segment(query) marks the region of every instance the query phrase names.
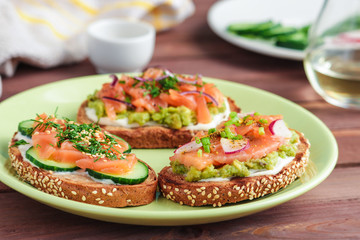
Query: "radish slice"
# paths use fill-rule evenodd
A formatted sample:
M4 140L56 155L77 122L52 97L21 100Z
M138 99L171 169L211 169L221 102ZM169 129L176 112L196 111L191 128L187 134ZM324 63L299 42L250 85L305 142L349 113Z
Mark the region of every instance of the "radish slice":
M287 138L290 138L292 135L291 131L288 129L285 123L282 119L277 119L279 120L275 120L270 123L269 128L270 131L273 135L280 136Z
M198 149L203 146L202 145L201 143L196 143L196 141L192 141L192 142L187 143L178 148L174 151L175 154L179 154L185 152L190 152Z
M244 139L236 140L229 139L225 138L221 138L220 142L225 154L233 154L247 149L250 147L249 140L245 138Z

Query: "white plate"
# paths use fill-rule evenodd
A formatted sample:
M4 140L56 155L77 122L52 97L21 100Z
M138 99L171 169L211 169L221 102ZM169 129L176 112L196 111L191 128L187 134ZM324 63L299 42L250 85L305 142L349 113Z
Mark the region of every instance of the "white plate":
M241 37L235 36L227 32L226 29L229 24L237 22L260 22L268 20L279 22L284 25L299 27L313 22L318 14L324 1L322 0L223 0L215 3L210 9L208 13L208 23L211 29L219 36L225 40L235 45L258 53L281 58L296 60L302 60L304 56L304 51L288 49L274 46L270 43L264 41L248 39Z

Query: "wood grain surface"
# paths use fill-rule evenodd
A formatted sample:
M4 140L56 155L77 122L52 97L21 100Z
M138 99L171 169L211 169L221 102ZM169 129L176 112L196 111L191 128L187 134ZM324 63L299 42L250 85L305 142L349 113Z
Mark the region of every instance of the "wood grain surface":
M360 239L360 111L342 109L328 104L312 89L307 79L301 62L275 58L254 53L234 46L222 40L211 31L206 22L206 13L215 0L196 0L196 13L183 23L170 30L157 34L155 53L150 65L162 65L176 72L193 74L200 73L204 75L245 84L269 91L293 101L307 109L321 119L332 131L338 143L339 149L339 157L337 165L331 175L317 187L305 194L284 204L263 212L234 220L210 224L178 227L152 227L107 223L70 214L48 207L20 194L0 182L0 239L174 239L339 239ZM10 78L3 78L3 93L1 101L23 91L47 83L69 78L95 74L94 68L87 59L80 63L48 69L40 69L23 64L19 66L15 76Z

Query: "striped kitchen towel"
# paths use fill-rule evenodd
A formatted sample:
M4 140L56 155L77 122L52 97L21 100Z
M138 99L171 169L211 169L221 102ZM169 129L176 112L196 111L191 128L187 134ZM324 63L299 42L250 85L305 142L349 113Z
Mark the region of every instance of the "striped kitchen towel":
M137 19L147 21L154 25L158 31L166 30L180 23L188 17L192 15L194 11L194 3L190 0L10 0L0 0L0 74L8 77L13 75L19 62L24 62L31 65L43 68L48 68L63 64L67 64L81 61L87 57L85 38L85 30L88 24L101 18L116 17L128 19Z

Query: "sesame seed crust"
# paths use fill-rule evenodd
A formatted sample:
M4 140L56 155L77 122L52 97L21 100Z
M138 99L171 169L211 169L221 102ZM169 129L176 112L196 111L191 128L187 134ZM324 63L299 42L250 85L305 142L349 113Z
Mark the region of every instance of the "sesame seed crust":
M182 145L190 141L191 139L198 131L190 130L184 128L180 129L172 129L164 127L158 126L151 126L132 128L127 128L116 126L100 125L102 129L107 131L122 138L129 143L132 148L176 148L180 145ZM82 123L91 123L92 121L87 117L85 109L87 105L87 101L84 101L81 105L78 111L77 116L77 122ZM240 112L240 108L236 106L235 102L232 99L228 98L228 100L231 111Z
M149 168L149 176L143 183L134 185L127 185L105 184L95 181L86 174L77 172L79 173L60 174L52 171L48 171L37 167L22 158L21 154L17 147L10 147L17 141L13 138L9 144L9 149L8 151L12 166L23 181L27 182L39 190L52 195L63 198L90 204L112 207L117 207L136 206L149 204L154 200L157 186L157 177L155 171L146 164Z
M310 144L301 132L297 132L300 138L300 142L297 153L293 161L292 161L287 165L276 175L270 175L250 177L239 177L233 178L229 181L205 182L189 182L185 181L184 177L173 173L171 167L164 167L159 174L159 187L162 194L172 201L191 206L196 206L211 205L214 207L220 207L229 203L234 203L246 200L252 200L277 191L287 186L304 173L309 159L310 150L309 152ZM169 187L179 189L179 191L175 191L170 195ZM189 192L192 194L185 194Z

